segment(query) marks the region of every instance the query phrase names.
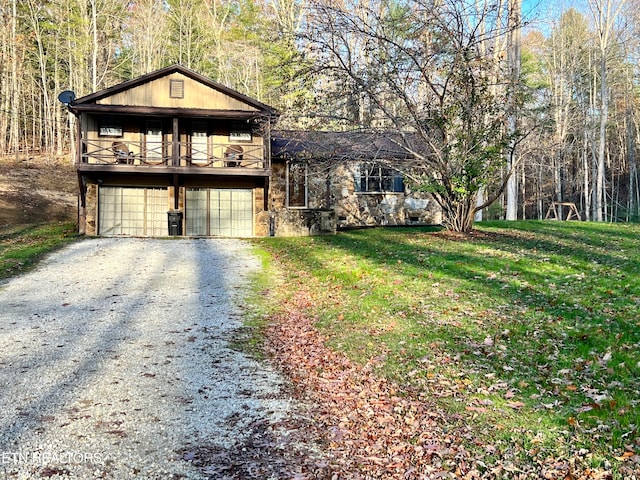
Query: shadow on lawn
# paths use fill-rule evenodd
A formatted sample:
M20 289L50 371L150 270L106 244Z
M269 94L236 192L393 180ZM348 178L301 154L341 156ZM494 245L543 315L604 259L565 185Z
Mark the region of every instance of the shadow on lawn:
M562 315L579 308L592 314L591 310L605 302L623 305L629 302L635 306L637 300L633 295L640 295L640 228L631 227L626 231L606 226L573 223L556 226L561 222L517 222L513 229L505 230L502 224L497 231L492 226L471 237L452 237L423 229L401 230L401 235L391 229L351 232L333 237L321 237L315 241L341 250L350 255L365 259L379 267L403 271L405 276L417 272L427 272L436 277L457 280L459 288L488 295L494 300L514 304L529 302L552 308L554 314ZM304 255L308 267L320 261L308 250Z
M640 331L636 315L640 299L640 230L638 226L564 222L483 223L472 237L459 237L422 228L360 230L307 240L287 241L284 254L295 260L301 269L324 277L324 285L348 296L356 293L342 319L329 321L338 336L360 329L359 341L384 345L407 357L398 374L405 375L414 367L421 368L420 357L437 351L456 361L445 367L464 376L474 375L480 389L502 380L539 415L567 428L567 418L579 417L593 423L606 422L614 424L612 436L620 435L620 429L640 422L634 404L640 370L631 353L640 342ZM385 322L395 315L404 315L405 331L370 335L369 319L353 319L366 299L356 297L364 290L389 289ZM377 281L345 273L350 261L364 262ZM333 263L341 254L330 255L331 250L344 253L344 261ZM617 437L608 443L619 447L624 441ZM416 302L429 307L416 312ZM333 314L334 305L328 305L324 313ZM553 410L545 411L544 405L554 404ZM607 393L609 401L597 400ZM440 291L431 287L441 283Z

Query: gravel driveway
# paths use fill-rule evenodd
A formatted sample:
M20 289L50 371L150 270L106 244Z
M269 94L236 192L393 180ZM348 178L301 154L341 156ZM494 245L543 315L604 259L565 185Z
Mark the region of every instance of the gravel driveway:
M168 240L144 239L89 239L75 243L49 257L36 271L0 284L0 478L145 478L225 478L225 453L238 446L260 425L263 431L276 431L280 421L296 409L283 391L282 378L267 366L229 347L241 326L242 293L248 277L260 264L243 241L222 239Z

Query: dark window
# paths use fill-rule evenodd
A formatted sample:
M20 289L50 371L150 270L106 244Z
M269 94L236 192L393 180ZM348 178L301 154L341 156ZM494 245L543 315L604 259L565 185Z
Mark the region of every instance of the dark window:
M402 174L396 170L379 164L371 163L365 163L360 165L359 177L356 183L359 192L370 192L374 193L389 192L404 192L404 183Z
M288 164L287 181L287 198L289 207L307 207L307 171L306 164L294 162Z

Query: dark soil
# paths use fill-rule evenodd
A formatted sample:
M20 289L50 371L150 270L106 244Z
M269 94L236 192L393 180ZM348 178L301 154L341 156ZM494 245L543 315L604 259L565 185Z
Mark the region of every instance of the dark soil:
M77 217L77 178L74 167L68 162L38 160L18 161L0 157L0 230L14 227L19 225L30 224L52 221L74 221Z

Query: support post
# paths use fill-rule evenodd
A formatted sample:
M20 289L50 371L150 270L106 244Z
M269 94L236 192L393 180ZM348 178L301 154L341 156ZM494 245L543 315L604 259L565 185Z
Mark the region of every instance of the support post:
M174 116L172 124L172 166L179 166L180 154L179 129L179 122L177 117Z

